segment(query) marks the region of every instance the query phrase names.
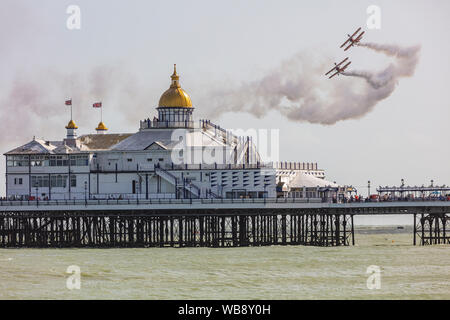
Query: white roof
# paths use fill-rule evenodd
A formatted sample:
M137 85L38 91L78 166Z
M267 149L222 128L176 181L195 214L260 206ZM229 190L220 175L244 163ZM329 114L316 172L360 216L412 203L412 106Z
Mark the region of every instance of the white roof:
M131 151L144 150L154 143L156 142L168 149L172 149L177 146L183 146L186 144L187 147L221 147L227 145L221 141L210 136L201 130L175 129L150 129L137 132L112 147L112 150L127 151ZM180 143L179 137L182 136L185 141L184 143Z
M54 151L58 146L54 144L56 143L54 142L50 143L49 141L48 145L44 140L37 139L35 139L31 141L6 153L7 154L46 154L53 153L53 149Z
M35 139L6 153L6 155L11 154L64 154L88 151L93 150L105 150L110 149L110 147L119 143L131 135L131 134L92 134L88 135L84 135L76 139L78 140L77 147L71 147L65 144L64 140L60 141L47 141L40 139Z
M329 181L319 178L318 178L313 175L311 175L303 173L298 173L291 181L289 184L290 188L314 187L339 187L339 185Z

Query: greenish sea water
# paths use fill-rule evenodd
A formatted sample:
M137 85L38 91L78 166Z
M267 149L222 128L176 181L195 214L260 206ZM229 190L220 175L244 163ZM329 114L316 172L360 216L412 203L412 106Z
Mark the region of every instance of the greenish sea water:
M6 299L450 299L450 245L412 246L412 232L407 228L403 230L375 229L367 228L357 233L356 238L357 245L348 247L331 247L281 246L213 249L209 248L87 249L0 249L0 299ZM78 265L81 271L81 289L67 290L66 281L69 275L66 271L69 265ZM368 289L366 283L369 276L366 272L370 265L380 266L381 289Z

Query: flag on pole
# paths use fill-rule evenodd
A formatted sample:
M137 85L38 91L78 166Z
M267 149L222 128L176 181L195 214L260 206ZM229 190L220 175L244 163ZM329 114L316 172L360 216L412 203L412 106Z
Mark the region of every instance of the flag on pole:
M72 105L72 100L70 99L66 100L65 101L65 105L70 106Z
M102 103L101 102L97 102L93 104L93 107L96 108L101 108L102 107Z

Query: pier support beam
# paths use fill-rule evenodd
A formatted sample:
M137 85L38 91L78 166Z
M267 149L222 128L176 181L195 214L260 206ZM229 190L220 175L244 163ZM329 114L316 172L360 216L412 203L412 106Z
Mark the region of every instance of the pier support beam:
M185 211L164 214L159 212L56 212L17 212L0 215L0 247L177 247L226 247L276 245L292 245L333 246L354 244L353 216L346 213L321 211L299 212L294 211L288 212L247 212L243 210L218 213L214 211L193 213ZM433 233L433 239L427 240L438 244L446 239L446 226L426 224L427 233ZM441 217L439 221L447 221ZM437 231L440 236L434 236Z
M446 213L423 213L414 213L414 235L413 244L416 245L417 239L421 239L420 240L421 245L444 244L450 244L450 236L449 232L450 222L450 214Z

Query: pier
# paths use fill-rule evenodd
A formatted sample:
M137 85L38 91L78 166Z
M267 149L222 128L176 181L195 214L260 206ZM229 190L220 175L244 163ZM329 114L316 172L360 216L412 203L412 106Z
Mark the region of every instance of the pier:
M331 203L301 199L267 199L181 199L133 200L115 200L19 201L0 201L0 247L202 247L226 247L288 245L334 246L346 246L355 244L355 236L353 218L357 215L405 214L414 216L414 233L412 239L413 245L450 244L450 201L414 201Z

